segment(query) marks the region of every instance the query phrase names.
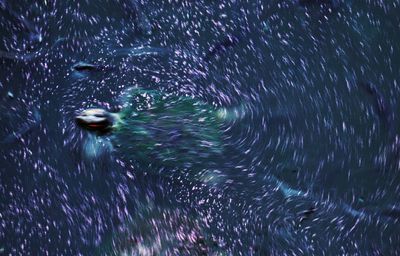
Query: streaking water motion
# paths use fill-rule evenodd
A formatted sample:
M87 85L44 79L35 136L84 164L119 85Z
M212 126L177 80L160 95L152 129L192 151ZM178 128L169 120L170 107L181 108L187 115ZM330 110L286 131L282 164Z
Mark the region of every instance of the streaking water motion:
M149 20L137 1L138 0L128 0L129 4L133 11L135 16L135 25L137 26L137 30L144 35L148 35L147 36L151 35L152 31L152 26Z
M2 0L0 3L0 10L4 12L8 12L12 17L20 23L27 32L29 35L29 40L33 43L41 43L43 39L41 33L37 27L30 22L22 15L17 13L13 10L11 8L7 2L7 0Z
M180 97L166 94L157 91L132 88L125 93L124 107L120 113L112 113L99 109L88 109L79 114L76 118L77 123L83 128L103 134L112 132L112 143L128 156L143 165L152 165L186 168L194 167L198 170L206 162L212 162L212 158L217 158L221 155L223 148L221 143L223 120L232 119L232 115L225 109L218 109L189 97Z
M398 116L394 114L400 97L399 1L341 1L337 9L334 1L262 1L193 1L151 0L45 1L7 1L7 7L39 31L42 39L30 39L30 27L6 10L1 10L0 105L1 122L0 139L14 142L2 144L0 158L0 255L93 255L97 254L236 255L398 255L400 238L398 214L400 189ZM87 128L82 130L73 122L79 113ZM142 90L144 97L127 90L133 87ZM33 108L40 110L41 118L34 118ZM57 44L58 38L65 38L62 44ZM367 81L365 87L355 81ZM127 98L119 100L124 91Z
M41 119L41 115L38 109L34 108L32 111L33 118L33 122L31 123L27 123L25 124L16 131L9 135L7 137L0 141L0 144L4 146L11 145L15 143L24 136L32 131L37 128L40 124L42 120Z

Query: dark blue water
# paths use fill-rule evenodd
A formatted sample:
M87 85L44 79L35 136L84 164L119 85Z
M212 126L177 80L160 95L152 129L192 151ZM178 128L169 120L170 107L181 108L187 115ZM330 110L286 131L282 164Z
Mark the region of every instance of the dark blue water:
M400 93L400 1L354 1L173 1L149 0L55 1L25 2L1 0L0 5L0 153L0 254L13 255L143 255L400 255L399 119L396 115ZM181 170L165 171L143 168L131 162L104 138L98 140L75 126L74 115L86 107L101 107L111 110L119 109L121 92L135 86L190 96L220 107L246 106L246 113L224 131L224 144L229 148L221 159L211 165L213 172L222 174L227 178L212 185L195 179Z

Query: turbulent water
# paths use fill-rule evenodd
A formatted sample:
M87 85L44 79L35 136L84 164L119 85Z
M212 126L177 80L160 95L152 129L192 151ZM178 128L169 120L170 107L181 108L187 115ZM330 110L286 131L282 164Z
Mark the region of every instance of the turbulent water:
M272 0L230 1L128 0L14 1L0 0L0 154L0 254L19 255L197 255L400 255L400 132L399 119L395 113L399 106L400 86L400 1L359 0L349 1L278 1ZM194 179L184 170L152 170L129 161L106 137L97 138L75 126L74 115L86 107L102 107L112 111L120 108L120 95L125 89L136 86L195 98L217 107L245 106L246 113L223 130L226 151L222 157L204 165L223 178L212 183Z

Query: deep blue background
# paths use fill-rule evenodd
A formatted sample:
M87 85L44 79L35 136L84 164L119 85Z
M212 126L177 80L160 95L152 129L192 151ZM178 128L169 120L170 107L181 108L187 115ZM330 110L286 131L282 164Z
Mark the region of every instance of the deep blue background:
M203 235L218 244L207 252L224 251L229 254L318 255L358 254L363 255L396 255L400 253L399 210L399 120L395 113L398 108L400 61L400 1L343 1L336 5L313 3L302 6L293 1L180 1L142 0L139 5L153 27L151 35L143 34L137 26L140 15L125 1L46 1L39 3L10 1L0 9L0 141L0 251L12 255L92 255L130 218L137 223L143 223L142 230L155 230L146 214L137 214L144 209L159 213L172 209L178 222L201 223ZM142 169L126 161L122 153L105 148L99 156L89 160L83 151L88 135L76 128L73 119L75 112L91 105L114 109L118 107L118 97L124 89L133 86L158 89L182 95L191 95L211 104L228 107L246 104L247 112L245 118L230 125L225 134L224 142L230 149L219 162L220 171L232 176L232 181L223 192L198 184L183 173L173 177ZM105 70L79 74L70 68L79 61L107 66ZM32 40L32 31L17 17L23 17L42 37L42 41ZM236 38L237 43L223 49L228 36ZM156 224L161 231L170 232L168 225ZM34 112L40 113L41 120L35 120ZM220 48L218 54L206 54Z

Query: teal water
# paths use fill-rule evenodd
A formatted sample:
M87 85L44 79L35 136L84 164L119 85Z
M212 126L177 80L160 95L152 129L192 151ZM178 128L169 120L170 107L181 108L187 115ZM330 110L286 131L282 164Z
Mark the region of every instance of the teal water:
M0 4L0 121L0 252L9 255L111 255L125 252L135 255L394 255L400 254L399 211L399 119L395 114L398 107L400 62L400 5L399 1L265 1L138 1L133 3L127 0L15 2L2 0ZM183 169L155 170L127 160L123 153L112 147L104 136L100 142L74 124L76 112L89 107L102 107L113 111L120 107L120 95L125 89L136 86L192 97L219 107L246 106L246 115L225 128L223 142L227 149L222 157L209 164L210 172L224 175L224 179L209 184L193 179Z

